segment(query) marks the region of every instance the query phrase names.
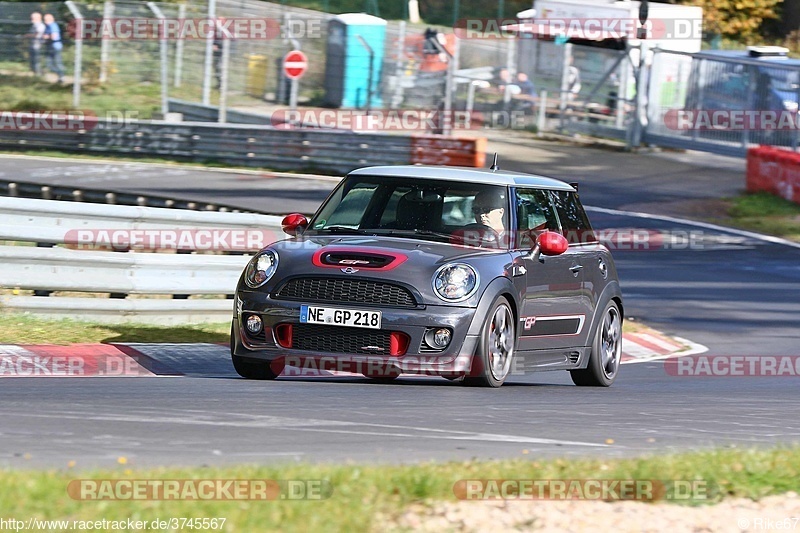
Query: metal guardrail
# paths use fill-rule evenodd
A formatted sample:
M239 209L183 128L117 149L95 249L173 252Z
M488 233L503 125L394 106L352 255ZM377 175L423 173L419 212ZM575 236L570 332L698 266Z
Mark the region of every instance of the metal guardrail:
M412 162L410 137L397 135L357 133L338 130L280 130L267 126L227 124L223 126L212 124L192 122L134 121L122 124L102 121L91 122L92 128L73 131L33 130L16 130L0 129L0 148L47 149L79 153L153 156L196 162L215 162L237 166L269 168L279 170L315 171L341 174L363 166L378 165L408 164Z
M232 312L232 295L239 276L250 256L240 254L247 249L253 250L282 237L279 217L255 214L206 212L132 206L118 206L0 197L0 240L33 243L39 246L0 244L0 287L7 290L0 298L2 308L23 312L71 317L77 316L108 322L134 321L176 324L191 322L221 322L229 319ZM226 240L214 241L213 252L233 252L239 255L222 255L218 253L184 253L197 247L174 245L171 253L152 253L164 248L145 239L135 246L138 251L114 251L74 249L54 245L74 245L76 231L83 231L92 236L149 231L162 235L184 232L229 233L237 231L256 233L262 239L242 240L244 246L226 246ZM108 249L114 244L106 237L97 237L90 244ZM53 291L78 292L84 296L46 296ZM33 291L41 296L17 295L21 291Z

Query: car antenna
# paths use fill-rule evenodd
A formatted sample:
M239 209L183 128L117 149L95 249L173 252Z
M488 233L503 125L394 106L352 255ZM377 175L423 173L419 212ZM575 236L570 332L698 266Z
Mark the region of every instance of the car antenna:
M490 168L491 171L494 172L498 170L499 170L498 161L498 154L496 151L494 154L493 162Z

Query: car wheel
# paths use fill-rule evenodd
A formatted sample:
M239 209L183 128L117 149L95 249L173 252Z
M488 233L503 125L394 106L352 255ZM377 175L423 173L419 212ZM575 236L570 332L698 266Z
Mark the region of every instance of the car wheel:
M233 332L233 324L231 327L231 338L230 342L231 352L231 357L234 368L240 376L247 379L262 380L273 380L278 377L283 370L283 364L278 369L275 364L264 361L253 360L238 356L233 353L235 340Z
M507 299L501 296L497 298L487 316L483 329L479 345L473 358L471 370L464 380L464 384L469 386L500 387L504 382L510 371L513 359L516 336L515 323L511 309Z
M591 386L608 387L614 382L618 374L622 351L622 317L616 304L612 300L606 307L603 314L602 321L598 327L592 347L587 368L570 371L571 377L574 383L579 386Z

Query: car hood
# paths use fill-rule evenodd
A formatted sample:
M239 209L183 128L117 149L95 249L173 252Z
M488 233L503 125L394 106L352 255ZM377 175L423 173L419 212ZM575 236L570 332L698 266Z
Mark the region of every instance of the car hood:
M426 303L444 304L431 290L431 279L437 269L444 264L456 261L468 263L474 267L479 275L479 295L484 287L496 277L505 275L510 267L510 255L507 250L485 249L397 237L349 236L326 236L301 237L274 243L268 247L277 252L279 257L278 269L271 284L273 291L285 278L299 276L329 276L359 278L371 278L401 283L414 288Z

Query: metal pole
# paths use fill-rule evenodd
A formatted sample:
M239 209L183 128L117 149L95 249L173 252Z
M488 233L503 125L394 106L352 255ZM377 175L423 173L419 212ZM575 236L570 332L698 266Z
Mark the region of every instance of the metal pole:
M174 79L174 87L180 87L182 80L182 70L184 46L184 39L178 38L176 44L175 68ZM181 3L179 6L178 17L181 25L182 25L186 15L186 4Z
M294 117L297 108L298 92L298 80L295 78L291 80L290 93L290 103L289 101L290 109L290 116Z
M506 65L512 83L505 86L503 98L504 105L504 109L508 109L511 98L511 85L515 82L517 73L516 62L516 45L517 41L516 37L509 37L508 41Z
M475 92L476 88L475 81L471 81L468 85L468 91L465 110L466 112L466 118L465 129L471 129L472 114L474 106L474 100Z
M797 152L798 146L799 141L798 136L798 115L796 112L794 116L795 124L793 129L792 142L792 149ZM796 102L800 103L800 83L796 93ZM800 78L800 71L795 71L795 74ZM800 39L800 35L798 35L798 39Z
M455 73L458 67L459 55L460 48L458 39L455 40L455 49L452 55L448 54L448 62L446 74L445 95L443 110L444 116L442 122L442 135L452 135L453 109L453 90L455 86L454 79Z
M216 15L215 10L216 4L216 0L208 0L208 13L207 15L210 29L206 39L203 86L202 89L202 103L207 106L210 105L211 81L213 73L213 45L216 26Z
M74 69L73 92L73 108L77 109L80 105L81 74L82 60L83 21L83 17L76 5L70 0L65 3L77 22L76 27L75 46Z
M221 68L222 68L220 84L220 96L218 122L223 123L227 122L227 98L229 74L230 40L229 36L223 36L222 47L222 63Z
M148 7L159 21L159 37L160 59L161 103L161 111L163 119L165 119L168 112L168 46L166 35L166 28L164 23L165 17L163 13L154 2L146 2Z
M540 93L540 98L539 103L537 123L537 135L542 136L545 128L546 120L547 90L542 90Z
M571 65L572 49L572 44L567 42L564 46L562 61L562 75L560 93L560 102L559 106L560 114L560 127L562 130L565 128L566 118L565 116L567 108L568 90L568 83L569 69Z
M634 117L632 133L628 148L638 147L641 143L642 131L646 123L641 114L646 102L646 90L642 82L642 78L646 65L646 60L647 48L643 41L639 46L639 59L635 77L635 90L636 92L634 104Z
M402 102L403 94L402 80L404 75L404 62L406 23L404 19L399 22L399 32L396 50L397 55L395 65L395 83L394 94L391 107L395 108L399 107Z
M103 35L101 39L101 52L100 67L99 82L104 84L107 80L107 75L110 46L111 41L108 37L107 32L103 32ZM103 15L103 22L104 26L113 16L114 6L113 1L107 0L104 2Z
M371 102L373 78L374 57L375 55L373 49L361 35L356 35L361 44L366 50L369 56L369 69L367 79L368 84L366 94L366 114L369 115L371 106Z

